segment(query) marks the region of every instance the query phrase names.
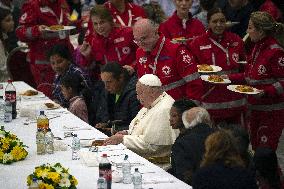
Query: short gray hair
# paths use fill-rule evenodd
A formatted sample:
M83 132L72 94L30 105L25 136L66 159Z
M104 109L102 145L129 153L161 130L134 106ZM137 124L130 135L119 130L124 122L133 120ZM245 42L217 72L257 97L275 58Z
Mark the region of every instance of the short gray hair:
M210 116L207 110L203 108L199 107L198 106L198 111L197 111L194 119L189 123L187 119L187 115L190 111L190 109L184 112L183 111L182 117L182 121L184 125L185 128L187 129L195 127L197 124L202 123L208 124L210 127L212 123L211 122Z

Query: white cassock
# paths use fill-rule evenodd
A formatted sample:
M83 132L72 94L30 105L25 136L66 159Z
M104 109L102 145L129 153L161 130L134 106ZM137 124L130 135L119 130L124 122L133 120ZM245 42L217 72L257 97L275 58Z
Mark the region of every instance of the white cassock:
M131 121L128 132L128 135L125 135L123 139L123 144L129 149L133 151L141 156L145 158L154 157L162 157L169 156L171 151L171 147L175 140L177 136L176 131L171 128L169 120L170 116L169 113L173 103L174 103L174 99L169 95L165 92L157 98L152 104L150 109L145 108L145 107L140 110L135 118Z

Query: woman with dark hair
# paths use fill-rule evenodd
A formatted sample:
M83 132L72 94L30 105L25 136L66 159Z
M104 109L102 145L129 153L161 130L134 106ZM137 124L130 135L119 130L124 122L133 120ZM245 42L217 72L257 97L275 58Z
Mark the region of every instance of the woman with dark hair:
M253 159L256 172L256 177L258 182L259 188L260 189L282 189L284 186L284 182L281 183L280 179L278 163L276 154L274 150L268 147L258 147L255 152L254 154L254 158Z
M207 117L210 121L210 116L206 110L202 111L201 112L200 107L196 107L196 105L193 101L185 99L181 99L174 102L170 111L170 124L173 129L179 129L180 133L172 147L171 156L171 168L167 171L179 179L191 185L192 176L198 168L204 152L204 142L207 136L213 131L207 123L203 118ZM189 114L192 119L189 124L195 123L191 128L186 127L183 122L182 117L188 110ZM200 118L199 122L193 120L196 120Z
M85 85L84 87L84 83L82 79L79 75L71 73L67 73L62 77L61 82L61 90L63 95L65 99L69 101L69 106L68 110L75 115L84 121L88 123L88 111L87 104L90 104L92 101L92 96L90 91Z
M81 47L80 46L80 51L82 56L79 62L81 66L91 70L94 74L94 78L95 76L98 80L99 67L109 62L117 62L133 73L136 60L136 54L137 45L133 41L133 35L131 27L117 27L113 21L112 15L107 8L103 5L96 5L91 9L90 14L90 19L93 23L93 30L86 33L85 41Z
M0 8L0 82L6 82L9 78L9 76L6 65L8 50L7 44L7 40L8 38L7 33L13 31L14 27L14 23L13 19L12 14L9 10Z
M157 2L150 1L149 3L146 3L142 5L142 7L144 10L146 14L147 18L148 18L158 24L160 24L166 20L166 16L160 4Z
M88 74L84 73L80 68L76 66L73 62L72 56L67 46L63 45L56 45L49 49L49 50L47 54L47 58L49 59L51 66L56 75L55 78L53 85L54 88L52 94L53 100L57 101L60 105L64 107L68 107L69 106L69 102L64 97L62 93L60 85L61 85L61 80L64 75L68 73L71 73L79 75L82 79L83 83L84 82L85 86L91 89L93 88L93 84L92 84L88 75Z
M223 71L215 73L219 76L223 74L236 73L240 72L240 65L238 62L241 60L245 60L244 45L242 39L238 36L230 32L226 31L226 19L224 14L220 8L213 8L207 13L208 27L208 31L203 35L198 37L190 43L188 43L189 47L195 56L199 64L215 65L221 67ZM212 119L215 123L217 125L221 123L240 125L244 126L243 117L243 113L246 101L242 95L227 90L226 85L221 83L212 83L204 80L205 92L201 99L203 107L209 111Z
M244 73L234 74L229 75L230 81L240 84L246 84L251 86L257 88L259 93L255 95L248 95L247 98L249 105L250 103L249 110L250 114L248 118L249 131L252 148L255 149L260 146L268 146L275 150L277 149L278 144L284 125L283 119L284 113L284 95L283 91L284 83L283 79L284 77L284 53L283 49L284 29L284 25L280 23L276 23L272 16L265 12L258 11L251 14L247 31L249 35L249 39L252 41L251 50L248 51L247 60L248 64L246 65Z
M98 102L98 107L96 119L97 123L95 127L101 130L109 135L111 134L115 134L115 132L124 130L128 130L129 125L132 120L137 114L140 109L140 104L137 98L136 89L137 78L134 73L131 77L128 72L128 71L119 64L114 62L110 62L101 67L101 78L105 85L105 89L101 94L100 98ZM113 132L111 133L111 127Z
M193 177L192 185L194 189L217 189L215 188L222 189L258 189L254 176L244 167L244 163L238 151L237 146L232 135L228 132L223 130L219 130L208 136L205 142L205 153L203 159L201 163L201 167L196 173Z

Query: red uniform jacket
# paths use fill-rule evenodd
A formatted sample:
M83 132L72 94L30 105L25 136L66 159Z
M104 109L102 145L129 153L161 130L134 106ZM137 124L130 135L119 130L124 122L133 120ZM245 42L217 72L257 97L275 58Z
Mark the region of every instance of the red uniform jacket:
M124 12L122 13L121 13L112 5L110 1L109 1L105 3L106 9L107 7L110 11L112 15L114 22L122 26L126 26L130 27L140 18L146 18L146 15L143 9L139 6L132 3L126 3L126 7Z
M136 53L137 45L133 41L133 36L132 29L128 27L124 27L118 28L114 27L108 37L106 38L96 33L91 34L87 35L85 40L91 45L92 50L91 55L89 59L83 59L80 63L81 66L89 66L93 60L99 61L103 64L110 62L115 61L123 65L129 65L135 67L136 58L135 53Z
M198 36L203 34L204 32L205 34L205 29L203 25L199 20L192 18L191 14L190 13L189 18L183 26L183 24L181 19L177 16L177 12L175 10L175 12L168 20L161 24L160 25L159 31L164 34L166 38L171 39L182 37L184 37L188 39L191 39Z
M284 98L283 94L284 80L284 52L283 48L279 45L275 39L270 37L265 37L260 41L255 44L253 49L250 54L247 58L248 63L245 69L245 73L241 74L234 74L230 75L230 79L237 82L245 82L249 85L261 90L264 90L264 96L260 98L256 98L252 95L248 95L248 101L251 105L251 109L254 110L270 111L273 110L284 110Z
M27 42L29 46L30 50L29 55L31 63L40 64L49 64L49 62L46 58L46 51L56 44L63 43L68 45L72 48L69 38L69 32L64 32L64 35L59 35L59 32L50 32L43 36L39 29L39 25L44 25L48 26L60 24L64 25L68 25L69 21L66 17L69 13L65 0L58 0L52 4L47 0L30 0L23 5L22 10L22 15L19 21L19 26L16 31L16 33L20 41Z
M187 97L193 100L199 100L203 93L203 89L199 74L197 71L196 63L193 57L189 52L185 46L171 43L170 40L166 39L165 36L160 36L160 37L154 49L150 52L146 52L139 47L136 53L137 64L137 73L139 78L145 74L153 74L157 75L160 79L162 83L165 90L169 94L175 99L179 99L183 97Z
M259 9L259 11L263 11L269 13L275 20L280 22L281 20L282 22L283 17L281 16L283 16L281 12L277 6L270 0L266 0L261 6Z
M229 32L225 32L220 39L213 35L211 31L207 31L206 33L193 40L189 45L189 47L195 56L197 60L198 64L203 64L216 65L222 67L222 71L215 74L219 75L223 74L238 73L239 71L240 64L238 64L238 60L245 60L244 50L244 46L243 42L241 38L235 34ZM205 93L201 99L203 107L207 109L210 113L213 119L222 119L229 118L241 113L240 111L245 107L246 103L245 97L243 95L230 91L226 88L227 84L212 84L208 82L204 81Z

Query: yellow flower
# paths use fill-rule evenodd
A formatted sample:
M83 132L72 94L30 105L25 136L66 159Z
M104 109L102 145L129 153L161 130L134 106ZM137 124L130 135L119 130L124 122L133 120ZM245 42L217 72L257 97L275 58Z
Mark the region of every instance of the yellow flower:
M60 174L59 174L56 172L49 172L47 176L48 179L50 179L55 183L59 183L60 181Z
M0 150L0 160L2 160L4 155L4 154L2 150Z
M11 152L12 155L14 160L18 161L22 159L23 157L23 151L22 153L23 149L21 147L17 146L15 146Z
M44 183L40 183L39 185L39 189L53 189L55 188L51 185Z
M8 150L10 145L9 146L9 141L5 139L1 142L3 143L2 146L3 151L7 151Z
M75 187L78 183L77 179L73 176L72 176L70 180L72 185L75 185Z
M45 168L46 169L37 168L35 172L36 176L38 177L42 177L43 178L47 177L49 170Z
M31 185L32 180L32 176L30 174L27 178L27 182L28 186Z

